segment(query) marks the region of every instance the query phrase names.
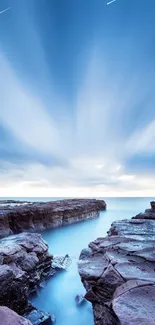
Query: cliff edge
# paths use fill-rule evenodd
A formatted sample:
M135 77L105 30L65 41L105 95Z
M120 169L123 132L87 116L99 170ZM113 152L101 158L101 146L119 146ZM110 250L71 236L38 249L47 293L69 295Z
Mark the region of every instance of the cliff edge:
M0 238L25 231L30 231L34 232L38 231L42 231L46 229L56 228L62 226L78 222L87 219L99 216L99 212L106 209L106 204L103 200L87 199L69 199L65 200L46 202L37 202L31 203L27 202L11 201L10 205L7 201L3 201L0 205Z

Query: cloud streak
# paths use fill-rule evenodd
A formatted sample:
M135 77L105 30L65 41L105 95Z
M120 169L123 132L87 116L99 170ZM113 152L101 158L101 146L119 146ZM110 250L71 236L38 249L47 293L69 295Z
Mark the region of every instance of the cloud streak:
M81 195L85 196L122 195L146 195L155 189L149 173L143 173L148 169L141 162L141 170L134 165L133 160L139 155L155 153L154 139L155 135L155 117L153 108L155 103L153 68L149 70L147 66L147 58L141 58L143 52L143 45L136 46L137 38L131 40L127 29L119 29L121 22L118 18L118 12L108 11L110 16L105 16L99 23L99 18L94 24L93 41L86 47L83 41L81 52L76 56L76 50L72 49L75 60L72 66L66 64L63 71L56 70L60 75L56 76L54 72L59 61L49 62L48 50L51 55L55 49L51 40L53 36L49 21L42 26L40 21L44 11L37 8L37 15L32 5L29 23L25 8L20 7L20 17L13 35L18 45L13 48L6 48L6 41L0 45L0 151L0 195L25 195L64 196ZM73 94L71 90L68 75L68 69L73 69L73 80L77 83ZM59 51L59 38L53 42ZM130 34L135 35L134 24L133 33L129 22L129 28ZM49 31L47 42L45 45L45 34ZM63 53L58 53L61 59L65 60ZM23 22L23 31L19 31L19 27ZM55 22L57 29L61 21ZM19 46L23 40L23 49ZM148 38L143 40L147 45ZM66 95L66 87L70 96ZM145 187L146 180L150 184ZM65 80L64 88L62 80ZM64 79L59 76L65 75ZM76 71L76 66L80 68Z
M115 0L111 0L113 1L107 2L107 5L111 5L113 3L117 1Z
M9 7L5 9L0 11L0 15L6 12L12 8L10 7Z

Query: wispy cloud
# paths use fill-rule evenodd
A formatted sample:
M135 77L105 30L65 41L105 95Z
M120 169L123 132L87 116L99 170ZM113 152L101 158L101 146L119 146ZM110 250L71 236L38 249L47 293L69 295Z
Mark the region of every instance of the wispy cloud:
M41 28L39 24L39 14L35 15L32 9L28 20L26 14L23 19L22 10L17 22L17 40L18 48L10 53L10 48L0 47L0 65L1 69L0 82L0 195L51 195L93 195L121 195L146 192L153 191L155 182L151 181L149 173L144 177L143 169L139 172L134 168L130 168L131 161L136 154L155 153L154 139L155 135L155 118L153 108L155 104L153 70L149 72L147 65L141 63L139 53L143 53L142 48L140 52L136 52L136 40L130 39L127 29L122 33L117 25L120 34L116 33L112 22L106 21L105 25L109 30L108 36L102 25L92 36L93 40L85 51L85 44L83 44L83 52L73 56L77 58L73 66L67 64L63 71L55 70L66 77L64 90L62 79L54 75L55 61L49 64L45 49L53 51L54 47L50 37L45 41L46 24ZM74 68L79 63L80 68L78 78L75 72L73 77L78 79L74 95L71 93L68 74L64 72ZM19 25L23 23L23 31L20 39L24 39L23 48L20 48L18 37L20 33ZM68 99L65 92L67 85L73 98ZM19 69L19 54L25 55L25 61L21 60ZM59 45L59 40L55 40L55 46ZM24 63L28 71L22 70ZM149 182L150 186L145 187L145 182ZM109 1L107 5L111 4L115 1ZM85 52L85 60L81 59ZM99 27L99 21L95 26ZM63 54L59 53L61 59Z
M0 15L6 12L12 8L10 7L9 7L5 9L0 11Z
M116 0L112 0L112 1L107 2L107 5L111 5L112 3L116 2Z
M55 154L58 146L59 138L59 132L56 124L52 118L48 114L40 98L32 94L29 90L25 89L21 82L18 79L14 72L9 63L2 53L0 51L0 64L1 68L0 87L0 94L1 102L0 117L1 123L7 126L14 134L18 138L26 144L33 148L38 150L43 153L48 152L48 154L51 149Z

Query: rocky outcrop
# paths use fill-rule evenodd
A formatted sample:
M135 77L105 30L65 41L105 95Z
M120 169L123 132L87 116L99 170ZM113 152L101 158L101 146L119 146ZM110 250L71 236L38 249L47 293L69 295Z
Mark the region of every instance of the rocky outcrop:
M99 238L89 244L89 248L82 251L80 257L78 266L81 279L86 289L86 293L85 298L93 303L94 317L95 325L127 325L131 324L136 325L140 324L144 325L148 324L155 325L155 236L155 221L142 219L135 219L114 222L106 238Z
M132 218L135 219L144 219L155 220L155 203L153 200L151 203L150 201L151 209L146 209L144 213L141 213L137 215L134 217Z
M40 234L34 233L22 233L20 234L14 235L0 240L0 305L9 307L20 315L23 315L31 321L35 325L47 325L51 324L51 315L35 309L28 301L29 294L37 290L38 285L41 285L50 276L54 275L57 271L66 269L70 262L70 259L68 255L64 257L55 257L48 252L48 247Z
M39 283L44 279L49 276L52 271L52 264L53 256L48 253L48 246L43 240L40 234L23 233L5 238L0 241L0 305L4 305L12 309L18 313L22 314L29 308L28 303L28 297L31 292L36 289Z
M8 308L3 306L2 308L0 305L0 324L3 325L32 325L32 323L28 320L27 320Z
M24 202L25 204L10 205L6 204L5 206L5 200L0 206L0 238L25 231L42 231L46 229L54 228L77 222L86 219L95 217L99 215L100 210L106 210L106 205L103 200L85 199L73 199L71 200L64 200L48 202L42 202L28 203ZM13 204L12 200L10 204ZM16 203L16 201L13 202Z
M116 235L120 236L124 236L130 238L144 240L155 240L155 222L152 220L133 219L129 220L117 221L113 223L108 233L109 236L116 236Z

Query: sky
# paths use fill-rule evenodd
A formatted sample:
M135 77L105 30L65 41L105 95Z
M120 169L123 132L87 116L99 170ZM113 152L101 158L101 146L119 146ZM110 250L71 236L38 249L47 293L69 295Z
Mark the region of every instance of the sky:
M111 196L153 196L155 192L155 0L117 0L112 2L104 0L0 0L0 197L51 196L61 197L84 196L100 197Z

